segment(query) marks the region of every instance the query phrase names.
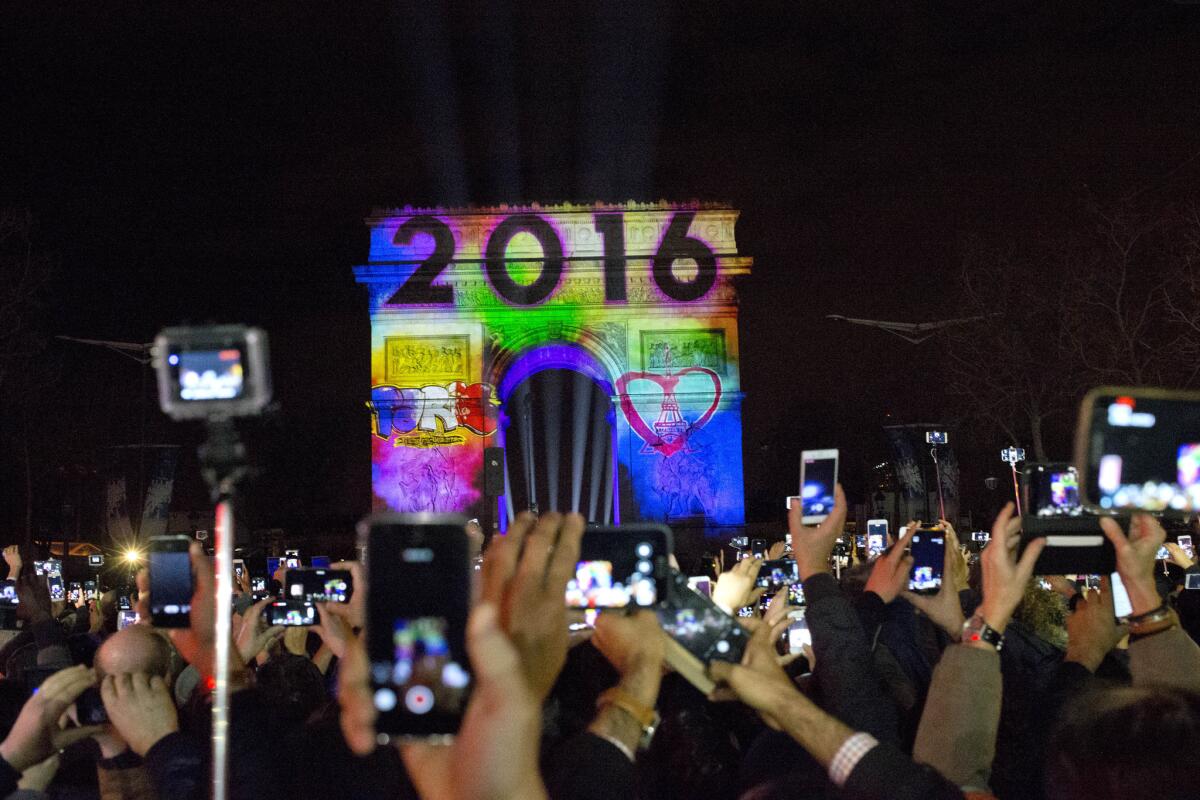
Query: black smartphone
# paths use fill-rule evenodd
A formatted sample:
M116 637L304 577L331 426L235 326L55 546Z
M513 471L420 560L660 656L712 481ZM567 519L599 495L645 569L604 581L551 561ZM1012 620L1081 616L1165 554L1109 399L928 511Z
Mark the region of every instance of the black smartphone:
M359 524L360 544L365 544L369 552L366 597L367 618L366 635L374 704L377 712L376 731L381 744L393 739L445 740L458 732L468 702L472 680L465 644L465 631L472 591L472 576L465 516L434 514L376 514Z
M83 582L82 586L83 590L84 598L90 600L94 600L98 599L98 593L96 581L92 580L88 580Z
M50 599L53 601L63 601L66 597L65 587L61 575L55 574L47 575L47 581Z
M750 552L752 556L760 558L765 558L768 549L768 545L766 539L755 538L750 540L749 545Z
M318 624L316 608L312 603L302 599L287 599L271 603L264 611L268 624L272 626L306 627Z
M163 628L189 628L191 604L194 589L189 550L192 539L186 535L166 535L149 538L150 609L152 626Z
M81 583L77 582L70 582L68 585L67 598L70 603L75 604L79 602L83 595L83 591Z
M1082 403L1075 443L1075 461L1080 470L1080 493L1083 504L1106 513L1144 511L1183 515L1200 511L1200 393L1124 387L1101 387L1088 392Z
M118 610L132 610L132 601L130 595L122 593L118 595L117 601L118 603Z
M102 700L100 691L98 687L89 687L75 700L77 720L80 725L97 725L104 724L109 721L105 707Z
M580 559L577 563L574 576L567 583L565 597L568 607L586 609L640 607L653 607L666 595L669 575L669 558L672 551L672 534L666 526L651 524L634 524L614 527L597 526L587 529L581 541Z
M310 602L348 603L353 592L352 575L348 570L338 570L319 568L302 568L287 571L284 597L290 600L300 599Z
M266 577L251 577L251 591L254 593L265 593L266 589Z
M944 531L939 527L928 527L922 526L910 539L910 551L913 558L913 563L907 589L918 594L937 594L942 584L945 556Z
M715 660L740 663L748 640L748 634L735 617L728 614L711 600L689 589L686 577L672 569L670 587L666 601L656 610L663 630L689 653L705 664Z
M775 590L798 583L799 579L795 560L790 558L764 561L759 571L756 582L756 586Z

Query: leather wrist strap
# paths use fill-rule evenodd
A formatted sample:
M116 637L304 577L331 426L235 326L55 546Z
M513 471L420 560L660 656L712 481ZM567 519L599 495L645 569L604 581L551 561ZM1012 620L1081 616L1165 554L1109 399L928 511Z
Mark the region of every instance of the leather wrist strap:
M1128 617L1127 621L1132 626L1154 622L1167 618L1171 612L1165 600L1161 605L1145 613Z
M642 704L629 693L618 687L612 687L601 694L596 701L596 708L602 709L610 705L619 708L631 716L643 730L653 727L657 716L655 710Z
M1130 624L1129 628L1131 639L1143 638L1175 627L1179 622L1178 617L1173 610L1167 610L1166 614L1149 619Z

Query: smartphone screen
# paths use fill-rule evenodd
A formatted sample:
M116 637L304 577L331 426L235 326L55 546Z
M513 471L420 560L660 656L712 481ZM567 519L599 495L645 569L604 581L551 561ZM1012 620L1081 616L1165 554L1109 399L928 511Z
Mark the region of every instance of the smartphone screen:
M1200 590L1200 573L1189 573L1185 575L1185 589L1190 590Z
M796 606L804 606L806 603L802 585L799 581L788 586L788 604Z
M658 603L667 590L671 544L671 531L664 526L639 524L626 526L589 528L584 534L574 576L567 583L565 596L569 608L603 608L650 607Z
M1142 389L1102 388L1091 391L1085 399L1082 414L1084 421L1076 441L1077 462L1086 466L1085 493L1087 500L1103 509L1116 511L1129 510L1191 512L1200 510L1200 394Z
M1155 556L1156 560L1169 560L1171 556L1170 555L1170 551L1164 546L1159 547Z
M1112 589L1114 606L1114 613L1117 619L1123 619L1132 615L1132 607L1130 599L1118 573L1114 571L1110 577Z
M50 599L53 601L63 601L66 596L64 585L61 575L51 574L47 578Z
M256 593L258 592L266 592L266 578L262 577L251 577L251 591Z
M789 652L795 654L802 652L803 647L807 645L811 647L812 643L812 637L805 617L801 612L794 620L788 628L787 632Z
M85 599L92 600L98 599L98 594L96 582L93 580L83 581L82 587Z
M791 585L799 582L796 563L794 559L779 559L764 561L757 576L756 586L763 587L773 590L778 590L785 586Z
M235 580L240 582L244 578L245 572L245 567L244 560L240 559L235 559L233 562Z
M275 602L269 605L265 611L265 615L269 625L274 626L303 627L316 625L318 621L316 608L313 604L302 599L289 599Z
M67 597L68 601L74 604L79 602L82 598L82 587L80 583L76 582L72 582L68 584Z
M1194 559L1195 557L1191 535L1179 535L1177 538L1177 543L1180 548L1184 550L1188 557Z
M735 618L726 613L711 600L687 589L686 579L672 570L673 583L665 603L656 610L660 623L665 632L703 663L718 660L740 663L749 636Z
M6 579L0 583L0 607L14 607L19 605L19 599L16 584L14 580Z
M802 523L813 524L823 521L832 511L835 501L835 486L837 482L838 458L838 450L817 450L802 452L801 468L800 493L802 508Z
M382 741L392 737L433 739L449 737L457 732L468 701L472 679L465 647L465 630L472 589L472 574L464 516L424 514L381 514L369 518L359 526L369 549L367 599L367 643L378 732Z
M921 528L910 539L913 562L908 587L910 591L921 594L934 594L941 588L944 566L944 534L942 530Z
M190 623L191 600L194 591L190 560L188 552L191 538L185 535L152 537L149 542L149 558L151 622L154 627L187 628Z
M312 556L310 560L310 565L315 568L329 568L331 564L331 559L327 556Z
M129 609L119 610L117 621L119 631L130 625L136 624L139 620L137 612Z
M315 568L291 570L287 571L284 597L291 600L304 600L310 602L348 603L353 590L351 573L347 570L313 569Z

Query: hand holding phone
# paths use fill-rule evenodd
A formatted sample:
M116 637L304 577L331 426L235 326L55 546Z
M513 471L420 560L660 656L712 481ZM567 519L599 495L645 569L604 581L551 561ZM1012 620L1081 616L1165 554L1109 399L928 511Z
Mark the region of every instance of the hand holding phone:
M910 550L913 560L908 586L908 590L919 595L935 595L941 588L945 564L945 534L941 526L923 526L911 535Z
M568 608L604 608L653 607L667 592L672 539L670 530L664 526L648 524L615 527L596 527L586 530L581 543L580 556L573 577L568 580L565 596Z

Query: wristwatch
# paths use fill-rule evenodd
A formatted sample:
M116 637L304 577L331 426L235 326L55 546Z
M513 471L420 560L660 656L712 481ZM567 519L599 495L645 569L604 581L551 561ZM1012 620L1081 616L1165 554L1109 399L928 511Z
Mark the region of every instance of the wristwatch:
M964 623L961 638L962 643L969 643L982 641L993 646L998 653L1002 648L1004 640L1003 634L990 627L980 614L976 614Z
M642 735L638 743L638 750L648 747L661 721L660 716L654 708L645 706L630 694L619 687L612 687L601 694L597 700L597 708L601 709L609 705L615 706L631 717L642 729Z

